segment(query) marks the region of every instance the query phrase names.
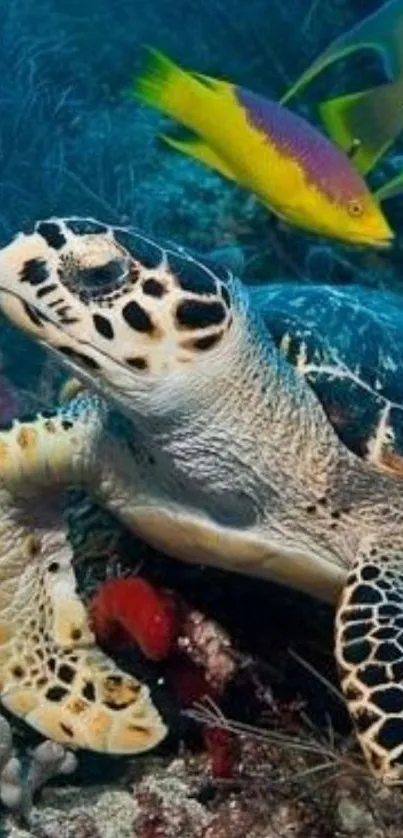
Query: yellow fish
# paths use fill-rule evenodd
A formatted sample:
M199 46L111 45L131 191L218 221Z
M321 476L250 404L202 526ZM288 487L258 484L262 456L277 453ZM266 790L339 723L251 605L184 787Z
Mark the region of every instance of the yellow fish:
M169 145L201 161L254 193L260 201L280 217L302 229L352 244L385 247L391 243L393 234L375 198L347 155L302 117L280 104L231 83L183 70L160 52L150 49L148 66L134 82L134 92L143 101L177 120L192 133L184 139L164 138Z

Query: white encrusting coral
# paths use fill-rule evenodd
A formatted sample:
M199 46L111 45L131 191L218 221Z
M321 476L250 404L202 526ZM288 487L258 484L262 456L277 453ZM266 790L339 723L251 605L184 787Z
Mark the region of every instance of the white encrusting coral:
M0 716L0 798L2 805L16 816L17 820L29 824L35 793L51 779L61 774L66 775L73 773L77 766L77 760L74 754L64 748L61 744L46 740L36 747L33 751L30 765L27 771L24 771L21 761L13 752L13 740L11 726L4 717Z

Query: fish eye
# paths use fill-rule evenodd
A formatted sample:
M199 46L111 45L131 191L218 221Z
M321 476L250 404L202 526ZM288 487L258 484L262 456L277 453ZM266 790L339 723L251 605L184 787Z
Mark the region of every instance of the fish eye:
M362 216L364 209L363 204L355 199L353 199L348 202L347 208L350 215L355 218Z

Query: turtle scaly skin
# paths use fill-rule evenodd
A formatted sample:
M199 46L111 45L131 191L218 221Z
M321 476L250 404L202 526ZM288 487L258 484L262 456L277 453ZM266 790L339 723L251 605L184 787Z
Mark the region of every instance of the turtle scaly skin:
M84 410L91 414L100 434L80 440L59 470L70 473L72 483L82 483L96 499L151 544L180 559L213 564L293 586L336 604L336 653L344 693L370 768L387 784L403 781L403 637L403 499L401 475L375 458L358 456L334 429L324 396L317 393L304 363L293 363L287 355L287 341L277 345L263 308L227 271L210 267L173 246L162 247L134 231L108 227L90 219L53 219L38 223L32 233L20 235L0 252L0 307L13 322L55 353L82 384L101 395L73 401L78 427ZM10 496L19 498L22 479L12 469L1 478ZM32 488L41 484L37 454L26 464L26 478ZM48 487L60 481L57 469L46 478ZM13 626L13 638L21 638L22 625ZM65 723L65 708L59 705L59 721ZM38 607L36 594L31 601L32 612ZM40 561L32 572L41 577ZM61 430L55 437L55 447L63 437Z

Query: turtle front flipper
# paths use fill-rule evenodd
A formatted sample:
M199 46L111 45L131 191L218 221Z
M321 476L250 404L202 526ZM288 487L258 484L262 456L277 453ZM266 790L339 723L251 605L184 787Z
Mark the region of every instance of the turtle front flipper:
M102 399L91 395L82 395L52 411L44 411L29 419L15 419L7 429L0 429L0 483L18 495L28 495L40 487L45 488L75 484L86 484L93 479L99 456L100 447L104 442L104 421L107 409Z
M340 672L342 689L361 745L372 772L386 785L403 784L403 550L403 545L390 544L372 547L359 555L347 578L336 615L336 657Z
M0 702L45 736L70 746L112 753L133 753L145 751L159 743L166 735L166 728L146 686L124 673L97 647L88 623L86 611L76 591L76 584L60 499L62 486L85 482L93 476L99 451L98 444L102 436L102 404L95 399L83 398L72 402L53 416L41 415L31 422L14 422L10 430L0 432Z
M56 512L51 516L47 508L41 515L34 507L28 511L16 507L13 498L2 488L0 496L0 699L3 705L45 736L70 746L112 753L135 753L147 750L158 744L166 735L166 728L150 696L148 687L122 672L96 645L88 623L86 610L76 591L76 582L71 561L71 552L64 530L62 516Z

